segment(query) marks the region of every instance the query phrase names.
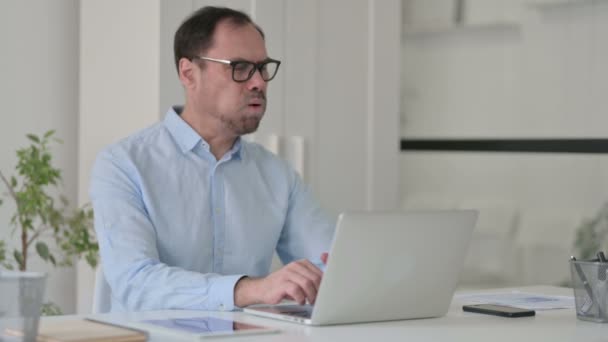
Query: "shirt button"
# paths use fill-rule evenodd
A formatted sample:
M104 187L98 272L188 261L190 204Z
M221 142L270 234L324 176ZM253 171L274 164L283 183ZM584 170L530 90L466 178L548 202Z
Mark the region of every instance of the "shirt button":
M221 208L216 208L215 212L216 210L216 213L220 213L221 212Z

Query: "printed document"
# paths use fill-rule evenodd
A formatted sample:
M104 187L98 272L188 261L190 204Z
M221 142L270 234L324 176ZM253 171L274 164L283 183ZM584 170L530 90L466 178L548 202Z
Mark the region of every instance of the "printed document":
M560 309L575 308L574 296L553 296L513 291L514 292L494 293L472 294L463 294L455 295L456 298L464 302L487 304L503 305L508 306L532 310L545 310Z

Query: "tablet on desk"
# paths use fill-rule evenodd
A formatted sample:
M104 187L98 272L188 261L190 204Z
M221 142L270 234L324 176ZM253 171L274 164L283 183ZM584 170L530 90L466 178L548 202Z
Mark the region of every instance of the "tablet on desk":
M192 338L223 337L237 335L275 333L280 330L222 318L208 317L192 317L190 318L152 319L138 322L138 327L145 329L151 332L156 332L164 334Z

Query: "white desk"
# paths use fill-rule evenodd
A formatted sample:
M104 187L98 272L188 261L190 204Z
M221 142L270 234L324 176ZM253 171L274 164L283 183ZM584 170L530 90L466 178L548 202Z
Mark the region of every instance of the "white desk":
M608 325L577 320L573 309L538 311L535 317L517 318L506 318L462 312L462 302L454 300L447 315L440 318L319 327L313 327L257 317L238 312L163 311L134 313L124 314L109 314L90 316L124 324L129 321L156 318L209 316L230 318L249 323L279 328L281 332L277 334L235 337L235 341L394 341L506 341L511 342L534 341L608 341ZM551 295L572 295L572 290L567 288L538 286L532 287L516 288L521 291ZM168 340L165 336L151 334L150 341L157 342ZM62 316L43 319L66 319L75 316ZM486 290L482 292L501 292L505 289L499 290Z

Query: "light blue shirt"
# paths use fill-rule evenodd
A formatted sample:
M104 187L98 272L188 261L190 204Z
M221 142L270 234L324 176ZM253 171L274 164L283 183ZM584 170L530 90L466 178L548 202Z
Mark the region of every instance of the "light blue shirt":
M95 214L95 224L104 273L112 292L112 312L169 309L230 310L235 309L233 292L236 282L243 276L261 277L268 274L275 248L283 263L305 258L316 262L330 247L334 226L322 212L318 203L297 174L288 164L259 145L238 138L231 150L218 161L211 153L208 145L177 113L181 108L169 109L164 120L105 149L99 154L92 171L90 194Z

